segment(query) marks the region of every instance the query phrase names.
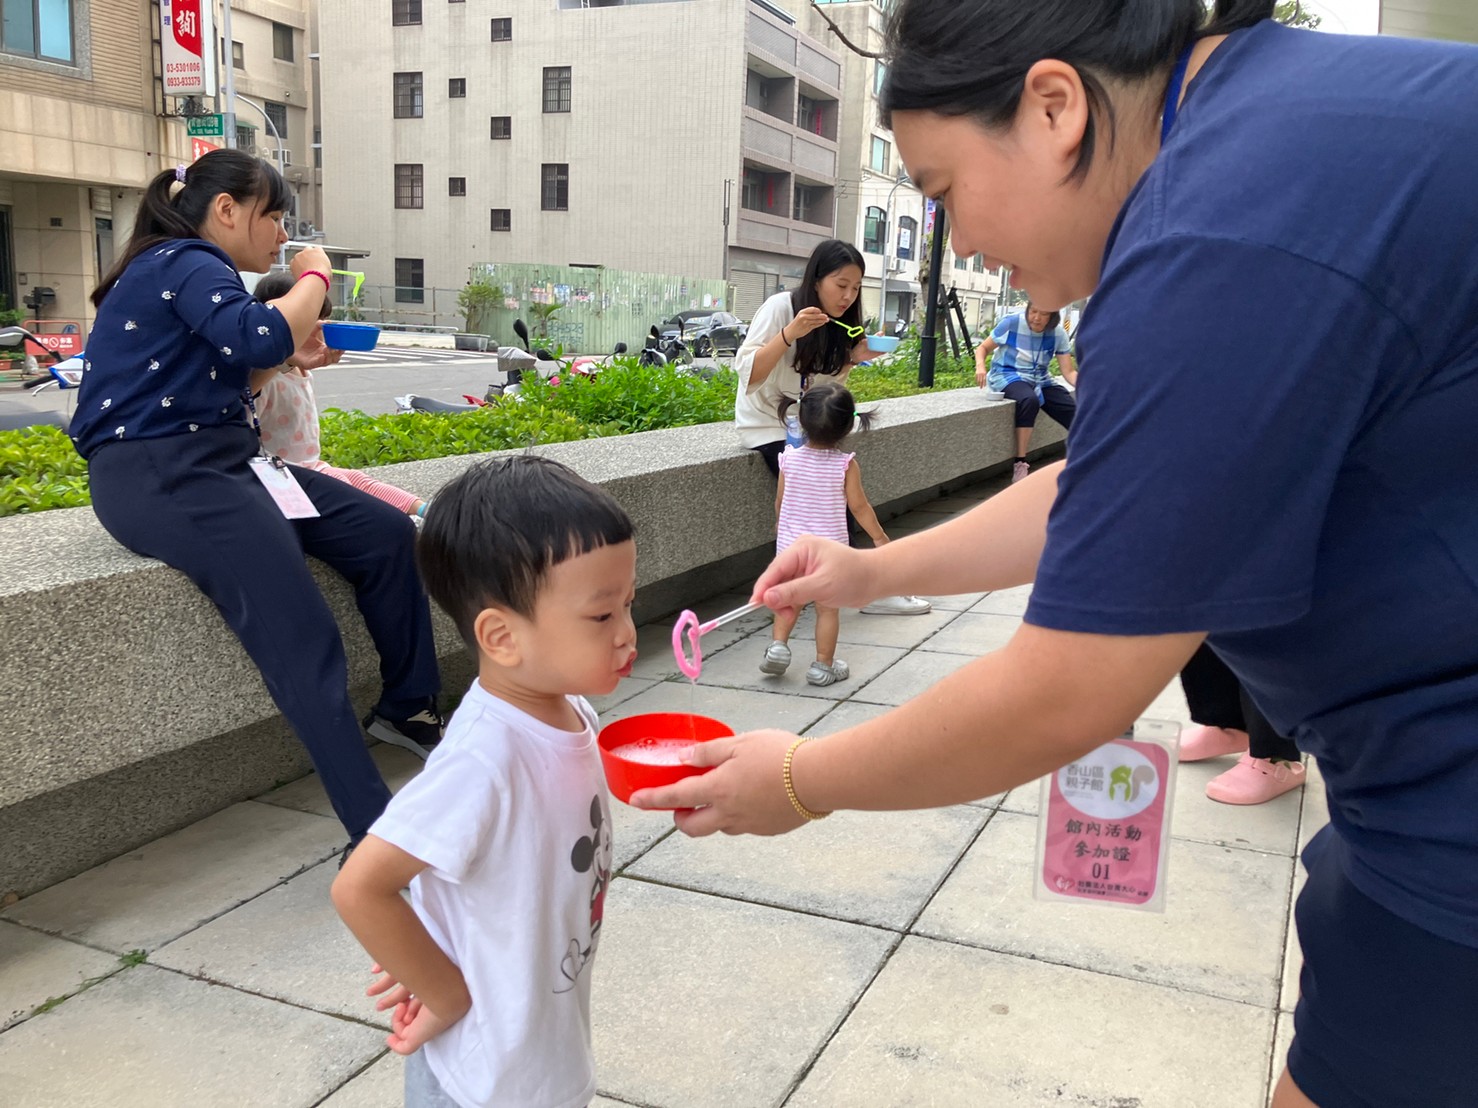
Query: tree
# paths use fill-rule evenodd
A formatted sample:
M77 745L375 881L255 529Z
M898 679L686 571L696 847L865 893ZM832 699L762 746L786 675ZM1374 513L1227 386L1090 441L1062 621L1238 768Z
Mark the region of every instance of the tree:
M1318 29L1322 21L1322 17L1306 10L1298 0L1284 0L1276 5L1274 18L1279 22L1294 27L1301 27L1313 30Z

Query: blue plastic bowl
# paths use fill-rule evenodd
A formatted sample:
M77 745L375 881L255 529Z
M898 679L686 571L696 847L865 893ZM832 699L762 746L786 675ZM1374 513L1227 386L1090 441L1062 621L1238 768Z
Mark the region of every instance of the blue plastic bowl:
M322 323L323 339L330 348L347 351L370 351L376 347L381 328L370 324L335 321Z
M880 335L867 335L868 350L879 353L890 353L896 350L900 342L900 338Z

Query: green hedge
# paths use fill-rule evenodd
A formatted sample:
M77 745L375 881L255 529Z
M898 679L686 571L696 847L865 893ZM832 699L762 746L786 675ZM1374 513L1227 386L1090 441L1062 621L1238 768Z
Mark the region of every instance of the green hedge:
M519 399L507 398L472 413L387 415L329 409L321 417L323 458L342 468L359 468L706 423L732 420L737 377L726 367L707 380L682 374L672 367L643 367L628 357L611 363L595 380L569 376L557 386L544 382L527 382ZM55 427L0 432L0 516L89 504L86 467L65 433ZM849 381L859 401L867 402L926 391L917 387L918 341L910 337L887 362L858 368ZM941 389L973 385L973 360L939 357L934 386Z

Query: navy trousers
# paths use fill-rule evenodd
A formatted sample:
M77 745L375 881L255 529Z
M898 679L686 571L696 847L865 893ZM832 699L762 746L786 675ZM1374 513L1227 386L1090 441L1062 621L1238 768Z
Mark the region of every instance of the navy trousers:
M89 464L93 508L101 523L123 546L183 571L215 604L261 672L271 696L308 751L336 812L352 839L361 836L385 808L390 795L368 751L347 690L347 662L339 629L307 566L305 553L324 561L351 582L359 608L380 655L383 689L377 710L390 719L405 719L433 705L439 683L429 606L414 564L415 527L405 514L331 476L296 467L291 471L321 514L316 519L286 520L247 464L258 452L256 432L244 426L212 428L165 438L113 442L95 453Z
M1034 427L1039 411L1045 411L1048 416L1065 428L1070 428L1076 412L1076 403L1074 394L1061 385L1047 384L1042 387L1043 398L1039 402L1034 387L1024 381L1016 380L1008 383L1002 393L1005 398L1016 402L1015 425L1018 429Z

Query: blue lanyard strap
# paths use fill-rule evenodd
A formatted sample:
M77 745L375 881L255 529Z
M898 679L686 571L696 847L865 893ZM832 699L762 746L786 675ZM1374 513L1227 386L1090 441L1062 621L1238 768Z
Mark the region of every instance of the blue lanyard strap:
M1195 42L1185 48L1179 57L1172 72L1162 116L1161 131L1161 146L1165 144L1176 119L1187 69Z

